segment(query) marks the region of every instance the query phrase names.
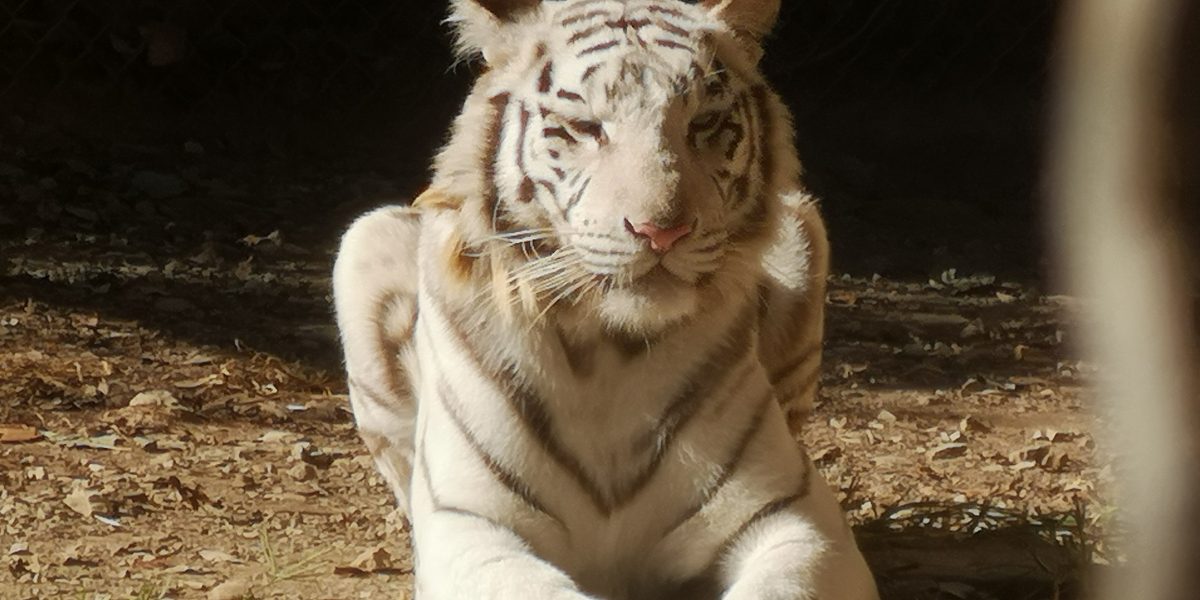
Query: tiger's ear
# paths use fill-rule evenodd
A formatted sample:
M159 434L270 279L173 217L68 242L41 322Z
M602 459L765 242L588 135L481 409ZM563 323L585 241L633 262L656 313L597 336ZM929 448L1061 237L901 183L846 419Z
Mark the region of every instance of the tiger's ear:
M506 43L506 26L518 20L521 16L534 10L541 5L542 0L452 0L449 22L455 27L457 40L457 49L460 56L465 57L481 53L487 62L493 63L501 59Z
M540 4L541 0L473 0L473 3L478 5L502 21L506 21L523 11L531 9Z
M722 21L741 37L749 38L755 42L760 42L774 27L778 19L781 6L781 0L704 0L702 4L718 19Z

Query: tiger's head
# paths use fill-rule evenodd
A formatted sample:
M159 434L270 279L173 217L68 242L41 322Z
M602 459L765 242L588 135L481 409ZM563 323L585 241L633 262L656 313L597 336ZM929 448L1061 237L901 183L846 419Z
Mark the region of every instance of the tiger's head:
M436 166L435 186L467 200L460 210L465 245L501 257L498 293L541 313L556 305L599 316L606 327L649 334L701 312L704 299L753 286L781 192L800 178L787 112L758 72L760 41L776 21L780 0L705 0L697 4L676 0L454 0L451 19L458 29L461 54L482 56L489 68L479 78Z

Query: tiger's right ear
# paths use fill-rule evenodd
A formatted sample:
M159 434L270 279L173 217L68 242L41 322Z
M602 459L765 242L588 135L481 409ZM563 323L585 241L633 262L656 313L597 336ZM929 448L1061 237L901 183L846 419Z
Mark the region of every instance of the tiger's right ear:
M522 11L531 9L540 4L541 0L474 0L473 3L477 4L489 12L502 21L506 21Z
M506 32L507 26L518 20L521 16L537 9L543 0L452 0L449 22L454 26L456 33L458 54L462 57L481 54L488 63L494 63L503 58L503 53L506 46Z
M778 19L781 7L781 0L703 0L702 5L707 8L730 27L734 32L747 37L755 42L760 42L771 30L775 26Z

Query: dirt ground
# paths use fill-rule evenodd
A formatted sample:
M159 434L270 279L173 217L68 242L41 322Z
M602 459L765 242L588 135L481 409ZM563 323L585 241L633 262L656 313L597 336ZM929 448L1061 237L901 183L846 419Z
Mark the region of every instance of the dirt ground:
M274 177L212 157L177 168L173 158L130 146L101 162L86 163L75 153L0 152L0 507L0 598L408 598L411 570L405 527L353 430L339 364L328 293L331 252L338 232L358 210L399 197L395 184L368 173ZM1113 474L1092 440L1099 420L1085 409L1088 367L1070 357L1073 300L1046 294L1029 282L999 280L963 266L926 279L832 277L823 396L806 435L811 453L840 495L888 599L1046 599L1079 597L1082 572L1116 560L1105 541L1117 533L1106 488Z

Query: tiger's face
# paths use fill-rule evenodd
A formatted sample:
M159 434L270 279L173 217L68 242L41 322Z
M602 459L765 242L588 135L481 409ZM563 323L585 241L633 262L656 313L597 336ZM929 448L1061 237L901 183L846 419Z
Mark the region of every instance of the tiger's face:
M779 183L779 130L791 130L776 101L756 71L753 43L740 38L725 15L737 1L728 0L716 7L671 0L564 0L526 3L526 7L491 14L504 39L488 56L492 71L481 78L472 97L486 98L490 121L482 161L485 178L480 199L492 244L509 245L522 261L509 273L514 292L539 299L535 306L559 303L599 315L605 323L631 331L650 332L699 312L704 289L755 270Z

